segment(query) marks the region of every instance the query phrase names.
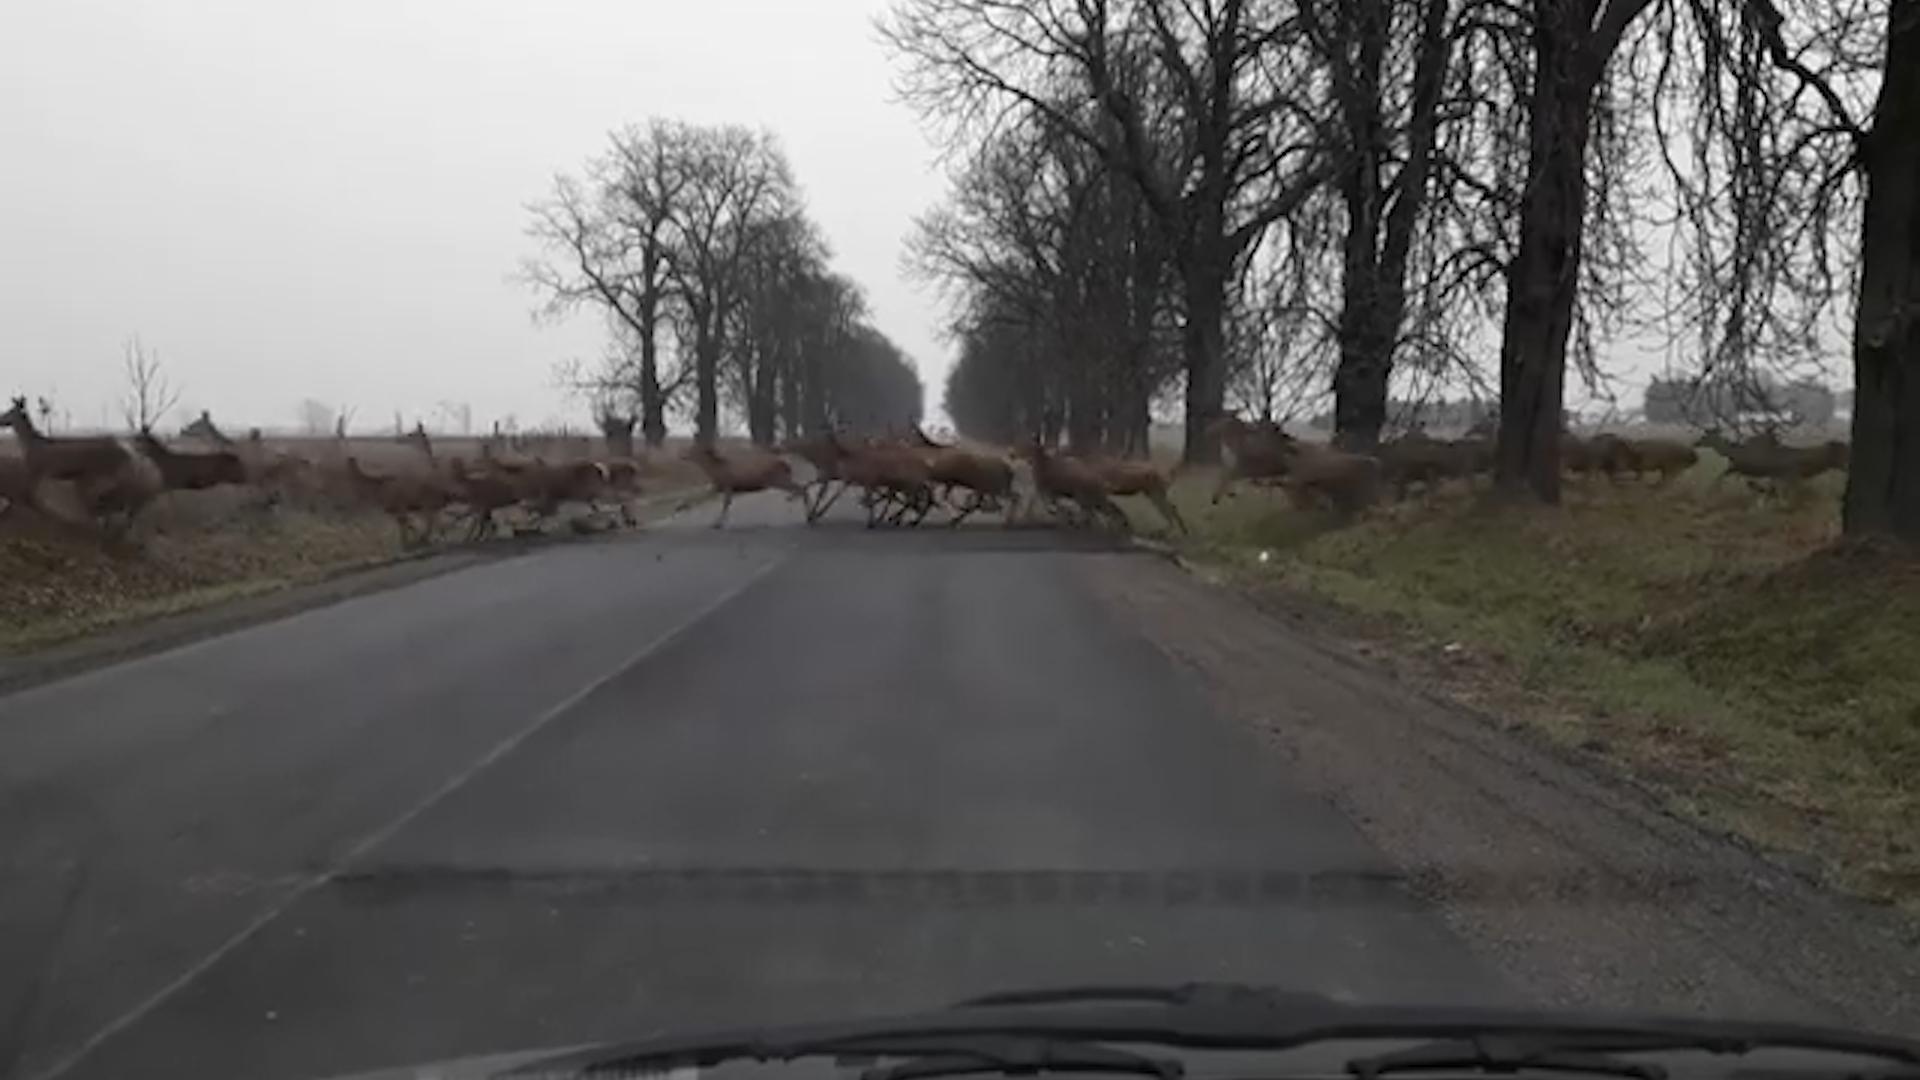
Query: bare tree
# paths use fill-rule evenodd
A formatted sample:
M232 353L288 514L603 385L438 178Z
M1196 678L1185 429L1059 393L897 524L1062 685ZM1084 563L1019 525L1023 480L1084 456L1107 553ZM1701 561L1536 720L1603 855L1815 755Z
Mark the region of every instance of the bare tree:
M459 433L464 436L472 434L472 408L470 403L441 400L435 407L446 430Z
M323 402L312 398L304 398L296 406L296 421L301 431L308 436L318 437L323 436L334 430L336 422L336 414L334 409Z
M136 335L123 344L123 372L126 383L121 405L122 416L129 429L140 432L149 432L178 402L181 390L171 384L165 372L157 350L149 350Z
M1863 141L1862 154L1867 190L1862 226L1860 281L1854 331L1855 391L1851 466L1844 507L1844 525L1849 534L1890 533L1920 543L1920 0L1894 0L1888 12L1883 80L1870 133Z
M673 239L669 259L670 271L684 310L694 368L696 437L713 440L718 429L720 363L729 324L746 291L744 276L751 255L767 238L766 224L789 213L795 198L792 176L783 152L771 136L737 126L706 128L679 126L671 129L670 150L686 182L672 209Z
M686 184L681 153L684 127L658 118L614 133L608 153L589 162L583 179L558 177L551 199L532 208L534 220L529 232L554 254L551 262L532 261L523 266L523 276L546 296L548 314L566 314L587 303L600 307L621 326L621 334L632 343L629 379L638 398L642 431L650 446L662 443L671 394L660 372L659 329L670 317L674 294L669 274L672 215Z
M979 147L956 174L948 203L921 217L909 242L909 269L944 286L960 302L959 334L984 339L963 351L963 363L1011 363L1023 368L1019 378L993 378L949 384L983 394L988 387L1021 395L1016 405L985 408L985 416L1018 415L1035 431L1044 416L1059 416L1074 446L1146 453L1152 399L1182 371L1178 357L1162 346L1174 328L1167 293L1168 268L1158 231L1134 186L1078 141L1034 116L1027 123L1006 125ZM1045 366L1026 370L1027 350L1005 350L989 344L1003 328L1017 323L1042 344Z
M1324 122L1300 92L1314 81L1295 50L1280 47L1299 32L1288 5L1257 0L1146 0L1119 6L1103 0L1043 0L1019 5L982 0L899 0L880 31L908 66L902 89L923 113L948 120L960 131L992 131L1010 112L1031 111L1085 145L1137 184L1177 273L1182 295L1187 460L1212 462L1219 451L1204 434L1226 395L1228 296L1246 255L1268 229L1298 207L1333 171ZM1098 106L1092 113L1066 103L1088 101Z

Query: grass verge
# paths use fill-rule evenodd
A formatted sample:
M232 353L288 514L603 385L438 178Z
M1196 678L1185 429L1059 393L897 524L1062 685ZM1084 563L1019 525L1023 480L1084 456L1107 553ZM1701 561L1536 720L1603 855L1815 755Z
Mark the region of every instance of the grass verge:
M11 583L0 595L0 653L24 653L118 626L205 607L392 560L401 554L393 526L382 517L281 512L251 520L177 529L152 535L137 547L112 548L52 528L14 527L0 534L0 577Z
M1563 508L1493 507L1464 491L1382 508L1350 523L1291 509L1279 495L1245 489L1222 507L1208 507L1202 477L1183 481L1176 495L1195 530L1183 550L1245 587L1311 596L1358 617L1362 634L1385 636L1426 656L1437 679L1491 709L1531 722L1555 741L1607 755L1688 815L1781 853L1853 893L1920 910L1920 561L1883 549L1837 545L1837 483L1826 482L1774 501L1710 483L1718 463L1705 463L1664 491L1574 484Z
M25 654L106 630L208 607L391 562L404 556L394 524L380 514L278 508L270 512L242 508L246 499L239 493L213 492L163 500L143 516L139 544L103 545L96 536L36 518L8 518L0 537L0 625L0 656ZM672 477L682 483L662 486L634 508L643 521L668 514L702 492L684 476Z

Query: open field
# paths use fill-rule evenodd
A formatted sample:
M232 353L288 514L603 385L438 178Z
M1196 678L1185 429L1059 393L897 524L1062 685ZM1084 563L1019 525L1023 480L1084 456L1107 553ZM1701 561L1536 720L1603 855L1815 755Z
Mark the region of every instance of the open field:
M1666 490L1573 481L1562 509L1493 507L1462 490L1378 509L1349 524L1290 508L1283 495L1244 486L1220 507L1207 506L1208 484L1189 477L1177 490L1196 531L1185 550L1219 572L1278 603L1309 596L1348 614L1355 633L1411 645L1423 673L1494 713L1526 718L1558 743L1606 756L1660 790L1674 808L1784 854L1860 895L1920 906L1920 665L1920 564L1893 552L1837 546L1839 476L1828 476L1782 499L1759 499L1736 482L1711 485L1723 463L1710 455Z

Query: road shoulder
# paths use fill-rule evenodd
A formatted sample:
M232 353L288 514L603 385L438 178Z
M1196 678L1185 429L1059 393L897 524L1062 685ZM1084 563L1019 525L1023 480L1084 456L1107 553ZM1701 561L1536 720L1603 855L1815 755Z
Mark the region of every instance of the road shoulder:
M559 544L614 542L638 534L619 530L527 536L431 548L374 560L349 563L301 577L242 580L163 598L151 614L137 614L93 631L20 652L0 652L0 695L16 692L100 667L167 650L369 594L395 588L500 559L516 557ZM698 488L663 492L633 504L643 527L659 525L704 499Z
M399 587L510 555L514 552L465 549L438 552L339 571L309 582L274 587L234 599L127 624L23 654L0 656L0 694L16 692L96 668L193 643L368 594Z
M1356 640L1337 616L1309 605L1263 606L1166 561L1095 557L1084 564L1093 592L1198 680L1219 708L1253 727L1296 781L1337 806L1404 871L1409 885L1438 906L1454 928L1485 960L1542 1002L1573 1007L1681 1010L1840 1020L1892 1031L1920 1030L1920 939L1912 922L1892 911L1836 895L1735 841L1682 819L1604 762L1550 745L1523 727L1448 699L1375 642Z

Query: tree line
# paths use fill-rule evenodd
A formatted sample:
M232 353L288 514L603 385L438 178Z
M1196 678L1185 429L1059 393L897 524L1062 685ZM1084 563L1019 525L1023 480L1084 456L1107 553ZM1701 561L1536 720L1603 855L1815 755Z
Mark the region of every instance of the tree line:
M1116 449L1138 449L1155 402L1180 403L1187 461L1216 461L1207 421L1232 405L1270 414L1288 402L1330 393L1336 440L1362 450L1376 445L1397 401L1432 386L1481 390L1498 408L1497 483L1505 493L1557 502L1568 380L1607 389L1606 345L1630 337L1668 341L1687 381L1761 388L1814 368L1840 335L1854 340L1853 463L1843 516L1848 532L1920 532L1920 0L1030 0L897 0L878 28L899 62L901 94L951 137L952 193L917 225L911 264L954 298L959 358L946 391L955 422L988 438L1039 431Z
M871 323L859 284L830 268L830 250L804 204L784 152L774 136L736 125L705 126L658 118L611 133L607 148L576 173L557 176L549 196L531 206L529 232L544 252L524 265L523 276L542 298L544 314L558 317L589 309L607 319L611 347L597 363L567 365L562 378L591 399L597 422L612 439L629 438L636 424L648 446L662 444L671 413L689 413L697 440L715 439L724 407L744 419L750 437L761 444L830 426L874 429L915 423L921 416L922 387L911 360Z

